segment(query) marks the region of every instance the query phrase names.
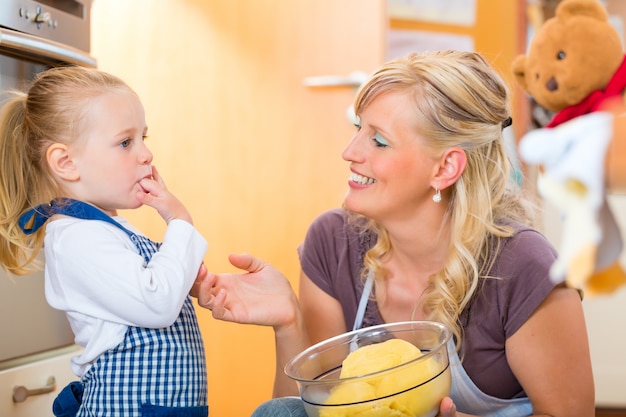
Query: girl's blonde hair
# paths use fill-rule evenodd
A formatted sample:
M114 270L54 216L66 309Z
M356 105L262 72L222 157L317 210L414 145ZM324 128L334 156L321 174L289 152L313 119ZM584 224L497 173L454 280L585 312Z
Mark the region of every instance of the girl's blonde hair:
M437 155L452 147L460 147L466 152L467 165L462 175L452 188L451 197L444 221L450 224L451 245L443 268L431 277L429 286L419 301L430 319L442 322L451 328L460 347L463 332L458 319L478 288L480 280L488 275L501 238L513 235L513 230L502 223L505 218L531 224L531 206L520 197L519 189L512 179L513 168L503 144L502 129L510 123L507 86L482 56L476 53L453 51L440 51L432 53L414 54L385 63L361 88L355 101L355 111L357 115L379 94L389 91L408 91L412 94L414 113L420 135ZM366 225L365 230L373 231L378 237L377 244L366 253L364 275L371 270L378 279L384 279L387 274L381 260L393 250L387 232L379 223L356 216L358 223Z
M28 273L38 266L32 262L43 244L44 228L28 237L18 227L18 218L25 210L63 195L48 166L46 152L52 143L70 144L78 140L85 108L88 100L115 89L131 90L121 79L102 71L75 66L64 66L49 69L37 75L27 93L16 91L7 92L0 113L0 262L7 271L19 275Z

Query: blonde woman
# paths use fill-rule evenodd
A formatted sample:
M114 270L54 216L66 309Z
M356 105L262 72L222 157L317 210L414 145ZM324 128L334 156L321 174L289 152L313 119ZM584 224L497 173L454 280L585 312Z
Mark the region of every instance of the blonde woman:
M579 292L551 281L548 274L556 254L549 242L531 226L531 213L512 177L511 165L502 142L502 132L510 123L507 88L496 73L478 53L446 51L413 55L383 64L361 88L354 103L359 124L342 156L349 164L350 174L343 208L323 213L313 222L299 251L302 270L298 300L277 270L250 255L231 256L231 263L249 273L209 276L199 299L220 319L274 326L276 336L277 362L274 397L297 395L297 389L281 370L291 357L311 344L359 327L408 320L437 320L454 329L452 360L463 365L452 367L452 393L441 402L440 415L589 417L594 415L594 390L586 330ZM254 416L306 415L297 396L268 401L256 410Z

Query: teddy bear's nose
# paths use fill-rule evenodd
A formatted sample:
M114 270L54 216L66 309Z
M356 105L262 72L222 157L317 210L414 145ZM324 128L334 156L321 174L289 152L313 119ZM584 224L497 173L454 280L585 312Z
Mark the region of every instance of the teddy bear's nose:
M546 87L548 91L554 91L558 90L558 84L557 80L553 77L551 77L546 84Z

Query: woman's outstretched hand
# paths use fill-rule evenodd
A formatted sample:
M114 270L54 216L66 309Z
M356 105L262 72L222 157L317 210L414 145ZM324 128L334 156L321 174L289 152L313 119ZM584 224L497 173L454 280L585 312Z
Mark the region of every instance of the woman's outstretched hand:
M282 273L271 265L259 259L247 254L230 254L229 259L232 265L248 272L240 273L208 274L199 284L197 295L199 305L212 311L213 318L231 322L279 327L292 324L295 319L298 307L297 298L289 282Z

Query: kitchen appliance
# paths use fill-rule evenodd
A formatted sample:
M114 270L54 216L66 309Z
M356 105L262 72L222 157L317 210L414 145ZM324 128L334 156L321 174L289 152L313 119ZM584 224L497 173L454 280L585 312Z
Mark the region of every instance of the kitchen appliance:
M15 417L19 415L40 416L51 415L50 406L59 389L66 384L65 380L73 377L69 371L69 358L77 348L74 344L73 335L64 313L50 308L44 297L44 276L42 271L25 276L13 276L0 269L0 415ZM92 0L0 0L0 100L7 90L24 89L36 74L52 66L65 65L78 65L96 68L97 61L90 55L90 15ZM27 407L29 403L45 403L44 411L40 412ZM18 395L13 399L14 390Z

